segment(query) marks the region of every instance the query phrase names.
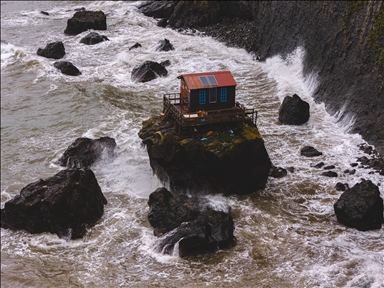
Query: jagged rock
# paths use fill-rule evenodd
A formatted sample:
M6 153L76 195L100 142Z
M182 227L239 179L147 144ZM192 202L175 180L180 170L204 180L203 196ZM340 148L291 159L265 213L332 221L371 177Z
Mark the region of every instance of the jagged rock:
M1 211L1 227L14 230L25 230L31 233L51 232L56 234L60 237L68 237L72 239L81 238L86 234L86 230L94 225L102 217L107 201L102 192L93 172L90 170L63 170L52 177L45 180L41 179L24 187L17 196L5 203L4 207Z
M225 194L247 194L265 187L271 165L269 156L265 148L263 140L258 131L257 127L253 124L239 122L230 124L230 129L217 127L209 131L203 129L192 135L178 137L173 120L162 121L162 117L154 117L143 122L143 127L138 134L147 148L151 167L160 180L164 182L169 181L172 190L185 191L197 191L202 194L206 191Z
M133 68L131 75L131 77L132 81L137 82L147 82L152 80L158 77L163 77L167 76L168 72L162 65L156 62L150 61L145 61L144 63L137 67Z
M145 15L149 17L160 18L164 18L168 19L171 15L173 13L174 9L178 3L178 1L148 1L138 6L138 10Z
M332 171L325 171L327 172L323 172L321 175L329 177L338 177L338 174L336 172Z
M310 157L314 157L322 155L322 152L320 152L313 147L311 146L304 146L301 150L301 152L300 150L302 156Z
M129 48L129 51L135 48L141 47L143 46L139 43L137 42Z
M292 97L288 96L285 97L279 109L279 121L284 124L293 125L299 125L303 124L307 122L309 118L309 104L301 99L296 93Z
M82 74L78 69L78 68L74 66L71 62L67 61L59 61L54 63L54 67L58 68L64 74L72 76L77 76Z
M349 189L349 187L347 183L344 183L344 184L340 182L338 182L335 187L336 190L339 191L346 191L344 190Z
M66 28L63 34L70 35L76 35L81 33L90 29L97 30L106 30L107 28L106 19L106 15L101 11L84 11L82 10L75 13L72 18L68 19Z
M93 45L104 41L108 41L109 40L106 36L98 34L99 33L93 32L91 32L88 34L80 40L80 44L81 43L89 45Z
M269 176L273 177L274 178L281 178L287 175L287 170L281 167L272 166L272 168L270 170Z
M59 159L58 158L57 164L64 167L70 168L74 168L79 169L91 166L100 160L110 159L114 156L114 152L116 147L116 143L114 139L109 137L102 137L98 139L91 139L84 137L80 137L75 140L67 149Z
M64 57L65 53L65 49L63 43L60 41L56 41L58 42L54 42L47 44L45 48L38 48L37 53L37 55L42 56L48 58L59 59Z
M174 50L174 47L173 46L168 39L164 39L164 40L159 41L159 43L156 49L156 51L167 51Z
M360 183L358 183L351 188L345 191L334 205L334 209L337 217L338 222L349 227L355 228L361 231L364 231L376 229L380 229L383 221L383 200L380 196L379 188L369 180L364 180Z
M165 188L159 188L150 195L148 203L150 210L148 218L156 236L161 236L157 242L157 247L158 251L168 254L173 254L176 242L178 245L178 255L182 257L217 251L219 249L225 249L236 245L236 239L233 234L234 228L233 220L228 206L228 212L217 211L203 203L197 197L191 197L181 194L173 194Z

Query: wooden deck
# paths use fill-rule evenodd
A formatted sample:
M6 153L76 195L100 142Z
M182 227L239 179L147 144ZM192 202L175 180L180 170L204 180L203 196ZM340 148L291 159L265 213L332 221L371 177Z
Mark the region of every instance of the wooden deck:
M250 121L256 125L257 117L257 112L253 109L246 109L244 106L237 102L233 108L217 110L213 110L196 113L187 113L186 109L181 106L181 93L171 93L163 95L163 107L164 119L171 117L177 122L180 135L184 128L213 124L223 123L238 122Z

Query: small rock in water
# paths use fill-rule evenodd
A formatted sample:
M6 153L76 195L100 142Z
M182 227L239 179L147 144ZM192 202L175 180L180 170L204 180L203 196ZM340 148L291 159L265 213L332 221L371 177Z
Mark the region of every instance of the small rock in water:
M322 169L328 170L333 169L336 167L333 165L327 165L329 166L326 166Z
M321 175L329 177L338 177L338 174L336 172L332 171L325 171L327 172L323 172Z

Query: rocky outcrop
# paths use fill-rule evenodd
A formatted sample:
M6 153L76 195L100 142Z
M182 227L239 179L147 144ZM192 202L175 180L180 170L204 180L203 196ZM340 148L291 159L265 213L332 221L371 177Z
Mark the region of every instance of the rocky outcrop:
M380 193L378 187L368 180L363 180L362 182L345 191L334 205L334 209L337 217L338 222L349 227L355 228L361 231L364 231L376 229L380 229L383 221L383 200L380 196Z
M104 41L108 41L109 40L106 36L98 34L99 33L93 32L91 32L88 34L80 40L80 44L81 43L88 45L93 45Z
M81 33L90 29L97 30L106 30L107 28L106 19L106 15L101 11L79 11L74 14L72 18L68 19L66 29L64 30L64 34L69 35L77 35Z
M59 159L58 158L57 164L64 167L77 169L88 168L94 164L101 160L111 159L114 155L114 152L116 148L116 143L114 139L109 137L102 137L98 139L92 139L85 137L80 137L75 140L67 149Z
M148 203L150 210L148 217L149 222L154 229L154 234L159 237L156 246L157 251L167 254L177 254L181 257L198 255L203 253L214 252L220 249L230 248L236 244L236 239L233 234L234 228L233 220L228 206L228 211L217 211L196 197L189 197L183 194L177 193L173 194L165 188L159 188L150 195ZM179 250L175 253L175 249Z
M65 49L63 43L60 41L56 42L54 42L47 44L45 48L38 48L37 53L37 55L42 56L48 58L59 59L64 57L65 53Z
M324 102L329 113L339 115L341 122L345 117L349 124L349 119L354 119L352 132L361 134L365 140L374 145L380 154L384 154L384 102L382 98L384 91L384 82L383 78L384 64L383 50L384 44L384 1L368 1L192 1L156 1L143 4L139 9L147 16L165 19L171 28L196 28L232 46L244 48L258 56L262 61L269 57L279 54L284 57L300 46L305 47L304 66L304 77L312 73L317 74L318 86L313 96L317 102ZM167 7L166 12L160 7Z
M77 67L72 64L71 62L67 61L59 61L54 63L54 67L58 69L64 74L72 76L78 76L82 74Z
M310 108L308 103L304 101L295 93L292 97L288 96L285 97L279 109L279 115L278 119L282 124L293 125L299 125L303 124L307 122L310 116Z
M210 128L199 130L193 135L180 136L176 133L175 124L172 120L163 121L162 117L154 117L143 122L143 127L138 134L147 148L151 167L160 180L164 182L169 182L172 190L202 193L245 194L264 188L266 183L271 165L270 159L258 130L254 124L245 122L226 124L221 127Z
M144 63L132 69L131 76L132 81L137 82L147 82L157 78L158 77L163 77L167 76L168 72L166 68L165 68L160 64L156 62L150 61L145 61Z
M93 172L90 170L63 170L52 177L45 180L41 179L24 187L17 196L5 203L4 207L1 211L1 227L14 230L25 230L31 233L51 232L56 234L60 237L66 237L74 239L83 237L88 229L94 225L102 217L107 201L102 192Z

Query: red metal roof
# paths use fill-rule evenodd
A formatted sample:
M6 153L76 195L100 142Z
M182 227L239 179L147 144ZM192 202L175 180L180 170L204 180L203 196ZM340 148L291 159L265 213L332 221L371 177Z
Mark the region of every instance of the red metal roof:
M196 89L200 89L218 87L236 86L237 84L230 71L218 71L214 72L207 72L188 74L184 74L177 77L178 78L183 78L185 81L189 89L193 90ZM208 86L203 84L202 80L201 80L200 76L205 76L208 82ZM213 83L209 80L208 76L213 76L217 83L217 85L211 84Z

